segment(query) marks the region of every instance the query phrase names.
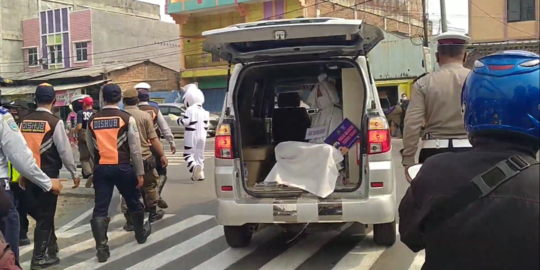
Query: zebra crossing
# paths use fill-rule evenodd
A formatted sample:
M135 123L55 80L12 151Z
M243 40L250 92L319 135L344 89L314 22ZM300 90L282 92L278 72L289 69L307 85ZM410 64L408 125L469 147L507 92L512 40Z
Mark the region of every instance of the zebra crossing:
M288 243L292 235L284 233L277 227L267 227L254 234L250 247L233 249L229 248L225 241L223 226L217 225L213 215L203 215L167 214L163 220L154 223L151 235L145 244L137 244L131 232L125 232L122 227L125 221L122 213L111 217L108 234L111 257L106 263L98 263L95 257L95 243L87 218L77 220L77 227L70 223L56 231L60 250L58 255L62 263L53 269L80 270L108 269L147 270L155 269L164 270L283 270L304 269L351 270L369 270L378 262L389 249L373 244L373 231L360 224L344 224L339 231L332 231L303 235ZM402 264L397 263L395 270L420 270L424 261L425 254L421 252L417 254L410 253L408 260ZM21 251L21 260L23 269L29 269L32 247L23 247ZM407 248L397 243L393 248ZM384 268L390 270L395 268Z

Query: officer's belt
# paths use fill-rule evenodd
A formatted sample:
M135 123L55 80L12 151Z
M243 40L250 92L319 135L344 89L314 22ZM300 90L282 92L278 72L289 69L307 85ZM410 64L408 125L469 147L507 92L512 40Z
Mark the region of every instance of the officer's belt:
M422 220L421 229L426 233L426 225L429 229L429 231L433 231L477 200L486 197L504 183L534 165L538 165L540 163L532 158L524 158L520 156L512 156L496 165L485 172L477 176L460 188L451 196L441 200L435 200L427 216Z
M453 148L468 148L472 147L468 139L432 139L430 140L423 140L422 143L422 147L420 148L430 149L449 148L450 142L451 140Z

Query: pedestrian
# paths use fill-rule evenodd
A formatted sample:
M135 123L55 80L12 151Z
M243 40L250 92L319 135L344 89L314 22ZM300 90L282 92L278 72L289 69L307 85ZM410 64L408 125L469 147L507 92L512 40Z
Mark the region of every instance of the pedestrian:
M399 205L399 230L402 240L414 253L425 249L426 257L422 270L465 270L488 269L493 270L540 269L540 221L539 166L535 157L540 147L540 96L539 69L540 57L536 54L520 51L506 51L483 57L477 61L463 88L462 102L464 125L473 148L468 152L442 154L429 158L423 165Z
M394 106L390 107L386 113L386 116L388 120L391 124L390 128L392 136L395 137L400 137L401 139L401 133L398 134L398 132L402 122L403 109L401 105L399 104Z
M30 184L40 188L42 193L51 192L59 193L62 189L62 185L58 179L51 179L45 174L42 171L36 163L32 153L23 137L15 120L9 112L0 106L0 115L2 119L0 123L0 185L10 199L10 208L8 216L3 218L0 223L0 228L15 255L17 260L19 259L19 234L20 226L18 213L16 209L16 204L10 185L8 159L22 176L19 179L19 183L24 186L26 182L24 179L29 179Z
M153 125L158 138L164 137L169 144L173 155L176 153L176 148L173 134L167 122L158 107L152 106L150 102L149 92L152 87L147 83L143 82L136 85L135 88L139 93L138 97L139 101L138 108L151 114ZM158 173L159 177L158 189L159 197L158 206L163 209L168 208L168 205L162 197L162 191L167 179L167 168L162 166L159 161L156 165L156 169ZM159 154L153 146L151 146L151 150L156 160L160 159Z
M35 101L38 107L35 111L23 117L20 126L21 132L34 156L37 164L46 175L51 178L58 178L63 166L70 172L74 184L73 188L78 188L80 181L69 140L64 130L65 126L62 120L52 114L52 110L56 101L56 93L52 85L43 82L35 90ZM34 236L34 250L31 265L32 269L48 268L59 263L57 255L59 250L55 233L54 219L57 205L58 195L51 192L45 192L38 186L32 183L26 183L25 188L31 204L28 210L29 214L37 221Z
M163 218L164 212L156 208L159 200L158 187L159 176L156 170L156 163L159 163L166 168L168 162L158 136L157 136L151 116L138 108L137 103L139 102L137 89L126 89L123 94L124 111L130 114L136 121L141 143L141 151L144 167L144 183L142 187L145 205L149 210L149 218L150 222L154 222ZM129 216L125 200L122 197L122 210L126 218L126 224L123 228L127 231L133 231L133 226ZM159 160L156 160L150 149L150 144L159 155Z
M8 164L9 168L10 188L13 192L16 203L17 210L19 214L20 229L19 238L19 246L25 246L31 244L31 242L27 235L29 227L29 221L27 216L28 212L28 204L27 195L25 191L20 187L19 182L19 177L20 175L10 162ZM16 122L19 126L23 117L30 113L27 101L23 100L16 100L9 103L6 107L12 115Z
M93 109L93 98L88 96L78 101L82 103L83 109L77 112L77 124L73 131L74 134L77 134L78 139L78 143L77 143L79 151L83 177L87 179L85 187L90 188L92 185L93 179L92 175L93 173L94 165L89 152L86 141L86 134L88 127L88 121L92 115L97 112Z
M180 125L185 126L184 145L184 157L190 173L192 173L192 181L201 181L205 179L204 170L204 152L209 122L209 112L203 109L204 99L204 95L196 84L189 84L184 87L185 92L182 99L185 106L187 108L185 114L180 118L171 114L170 116L171 120L175 121Z
M419 136L425 119L425 129L419 159L421 164L428 158L437 154L446 152L467 151L471 146L467 139L467 135L462 122L460 101L463 84L470 70L462 66L466 55L466 45L471 39L466 35L447 32L435 37L433 41L438 42L437 60L441 69L418 78L412 88L412 96L405 115L404 122L403 147L402 154L403 158L402 163L406 170L408 166L414 165L416 152L418 148Z
M135 238L139 244L145 243L151 232L150 222L144 222L144 208L139 199L140 192L139 188L143 187L145 173L142 159L140 137L135 118L128 113L119 109L118 105L122 97L122 91L118 85L110 83L103 86L101 92L105 106L89 119L89 129L86 133L86 139L89 151L95 163L94 174L95 204L91 221L92 232L96 243L96 256L99 262L105 262L110 256L107 234L110 219L108 212L115 185L125 200L135 232Z

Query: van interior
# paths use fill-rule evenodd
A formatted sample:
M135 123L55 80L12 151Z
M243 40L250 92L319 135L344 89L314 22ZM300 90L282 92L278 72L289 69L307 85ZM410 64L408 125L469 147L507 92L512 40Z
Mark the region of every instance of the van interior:
M240 131L240 140L235 143L240 146L244 172L243 176L245 185L249 194L276 193L305 193L305 191L292 187L267 183L263 182L276 163L274 148L281 142L290 141L306 142L305 137L308 128L312 127L312 119L316 114L321 112L320 108L310 108L306 102L310 94L319 84L318 76L324 72L330 80L335 82L335 86L339 97L339 103L334 105L343 111L343 119L347 118L362 132L362 121L364 112L366 89L362 74L356 63L349 59L340 60L303 62L278 64L258 64L246 66L238 78L235 91L233 95L236 119L236 129ZM352 147L344 157L340 173L341 178L337 179L335 191L340 191L344 192L357 190L361 184L360 158L359 147ZM312 181L321 181L319 178Z

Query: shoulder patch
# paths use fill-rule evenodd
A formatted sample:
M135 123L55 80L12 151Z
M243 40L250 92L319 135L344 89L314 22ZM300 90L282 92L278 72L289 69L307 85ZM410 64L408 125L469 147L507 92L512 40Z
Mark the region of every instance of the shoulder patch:
M427 75L431 73L427 72L425 73L424 73L416 78L416 79L413 80L413 83L416 83L418 80Z
M18 132L19 130L18 126L16 122L12 116L12 115L8 113L9 114L5 114L3 118L4 120L7 124L13 131Z

